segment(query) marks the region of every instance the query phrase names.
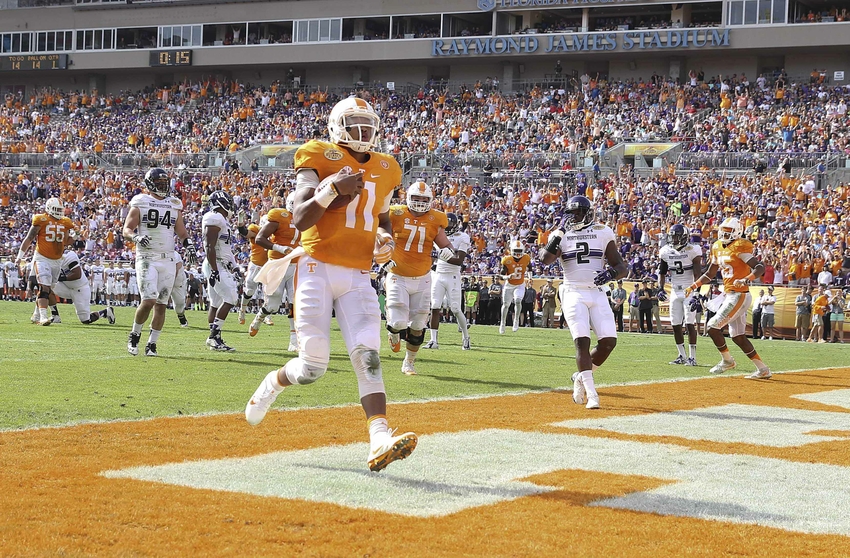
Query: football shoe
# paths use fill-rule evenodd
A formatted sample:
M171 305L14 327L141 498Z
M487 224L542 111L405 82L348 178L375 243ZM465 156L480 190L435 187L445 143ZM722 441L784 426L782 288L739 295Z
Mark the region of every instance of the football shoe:
M379 472L392 462L404 459L410 455L416 447L418 440L417 435L411 432L407 432L399 436L394 436L390 435L386 441L378 445L371 448L368 459L368 466L371 472Z

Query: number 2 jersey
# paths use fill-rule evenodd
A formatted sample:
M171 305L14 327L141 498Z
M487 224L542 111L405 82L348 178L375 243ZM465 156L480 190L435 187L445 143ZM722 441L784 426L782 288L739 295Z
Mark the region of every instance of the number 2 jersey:
M151 241L147 247L136 244L136 253L141 256L148 254L172 254L175 250L175 233L174 228L179 214L183 207L182 201L175 197L168 197L160 199L148 194L138 194L131 199L130 208L138 208L140 212L140 221L138 227L138 234L150 237Z
M685 288L691 285L695 280L693 265L693 260L702 256L702 250L698 245L689 244L679 251L669 244L661 248L659 255L662 263L659 271L662 275L667 271L670 275L670 282L673 287L680 287Z
M434 240L441 229L445 229L448 225L448 219L444 212L432 209L422 215L414 215L406 205L395 205L390 208L390 216L395 243L395 247L392 258L396 265L392 272L397 275L408 277L419 277L428 273L432 264L431 252L434 247Z
M740 287L733 284L736 279L744 279L750 274L751 268L746 262L753 258L754 246L749 240L739 238L726 245L719 241L715 241L711 248L711 263L719 266L724 285L724 292L748 292L749 288L745 285Z
M616 238L612 229L605 225L595 224L578 231L567 231L562 238L560 245L561 252L561 263L565 284L578 286L595 287L594 277L604 269L604 261L606 249L610 242L614 242Z
M344 168L349 168L352 174L363 171L363 188L360 194L345 206L327 209L317 223L302 233L301 245L308 254L321 262L362 270L371 270L379 214L388 212L393 191L401 182L401 169L398 163L392 156L375 152L369 152L369 159L363 163L359 162L344 148L328 142L312 140L300 147L295 154L295 172L312 168L317 174L320 181Z

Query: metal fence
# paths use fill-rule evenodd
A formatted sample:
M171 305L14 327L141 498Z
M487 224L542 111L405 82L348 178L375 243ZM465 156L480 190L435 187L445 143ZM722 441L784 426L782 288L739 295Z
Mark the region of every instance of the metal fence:
M807 168L816 166L820 162L826 162L836 154L820 152L808 153L798 152L794 153L774 152L685 152L680 155L677 164L678 169L694 170L704 167L722 169L753 169L757 162L761 162L770 170L776 170L787 158L792 168Z

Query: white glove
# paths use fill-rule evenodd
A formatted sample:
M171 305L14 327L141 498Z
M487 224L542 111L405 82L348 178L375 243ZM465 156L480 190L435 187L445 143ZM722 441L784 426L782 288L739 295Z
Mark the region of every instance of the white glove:
M16 264L20 264L21 262L25 260L25 255L23 251L21 250L20 249L16 257L15 262Z
M272 250L279 253L283 255L286 255L294 249L290 247L286 247L278 244L274 244Z
M397 265L395 261L391 259L381 266L381 270L385 273L388 273L392 271Z
M450 247L445 247L440 250L438 257L439 259L447 262L455 256L454 252Z
M386 264L391 258L395 247L394 241L390 235L382 234L376 237L376 245L373 254L374 259L377 264L380 265Z
M69 237L72 239L76 239L79 233L78 232L76 229L71 229L68 233Z
M134 243L142 246L143 247L148 247L152 239L147 235L135 234L132 239Z
M557 229L549 233L549 241L553 238L563 238L565 232L559 229Z
M236 223L237 228L245 226L247 222L247 216L246 212L242 209L241 209L237 212L237 216Z

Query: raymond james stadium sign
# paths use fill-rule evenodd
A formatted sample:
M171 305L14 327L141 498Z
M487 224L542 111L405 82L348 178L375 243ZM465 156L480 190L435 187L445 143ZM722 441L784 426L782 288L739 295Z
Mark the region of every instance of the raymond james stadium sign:
M455 56L520 54L606 51L623 50L678 49L729 46L729 30L703 29L684 29L682 30L648 31L634 31L619 33L557 34L538 36L518 36L500 37L441 39L432 40L431 56Z
M524 8L533 7L574 6L579 6L595 4L618 4L638 2L642 0L477 0L477 5L480 10L485 11L490 11L494 9Z

